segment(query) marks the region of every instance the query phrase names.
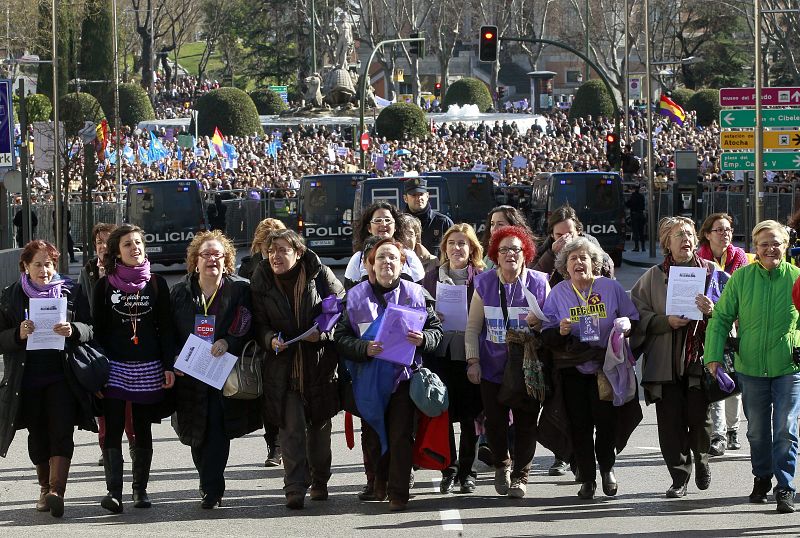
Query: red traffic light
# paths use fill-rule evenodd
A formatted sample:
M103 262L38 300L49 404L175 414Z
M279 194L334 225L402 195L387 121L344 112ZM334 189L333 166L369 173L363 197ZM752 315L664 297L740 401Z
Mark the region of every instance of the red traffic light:
M613 133L610 133L606 135L606 142L609 144L614 144L617 140L618 139L617 135Z
M494 36L493 32L489 31L488 31L484 33L484 39L490 40L494 38Z
M435 82L435 89L441 89L441 83L437 82L436 84Z

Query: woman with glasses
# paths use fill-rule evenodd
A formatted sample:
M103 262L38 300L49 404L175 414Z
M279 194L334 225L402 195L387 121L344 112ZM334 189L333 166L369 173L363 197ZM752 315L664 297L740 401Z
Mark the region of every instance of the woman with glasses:
M706 334L704 363L715 376L722 364L725 344L734 321L738 320L740 343L734 364L738 383L741 387L743 408L748 422L747 437L749 441L754 484L748 500L752 503L765 503L772 488L772 476L777 480L774 496L778 513L795 512L794 502L795 488L793 484L797 463L798 441L798 416L800 412L800 360L797 355L800 344L800 314L792 300L799 290L796 282L800 276L800 269L784 260L789 238L786 229L778 222L767 220L755 225L752 236L756 249L756 262L735 271L715 308Z
M171 288L171 297L175 327L176 349L182 348L189 336L193 334L212 344L211 355L218 358L227 352L239 356L251 333L251 302L250 289L247 281L234 275L236 250L228 238L219 230L197 233L187 249L187 276ZM200 477L201 507L208 510L220 504L225 491L224 473L230 450L230 440L241 437L261 428L260 406L257 400L245 400L225 398L222 391L176 370L176 419L173 424L181 442L190 447L193 461Z
M302 238L293 230L277 230L266 238L267 257L256 269L251 280L252 303L255 315L255 337L262 349L268 350L264 368L264 415L266 421L279 426L279 436L284 468L284 489L287 509L303 509L307 491L312 501L328 500L328 481L331 475L331 419L340 409L337 375L338 357L331 343L333 331L321 332L315 325L314 319L322 313L322 300L331 295L343 297L344 289L331 270L321 262L318 256L307 248ZM299 342L286 343L301 336Z
M701 258L695 253L696 237L693 220L685 217L664 217L659 224L659 240L665 257L662 263L651 268L638 280L631 291L631 297L640 315L640 320L631 338L631 347L643 349L642 384L647 405L655 403L661 452L673 482L666 492L668 498L685 497L694 462L696 486L701 490L707 489L711 482L708 454L710 445L711 425L706 401L700 386L703 369L703 341L708 320L714 310L714 301L726 279L725 273L717 270L715 264ZM667 293L671 267L702 268L705 273L705 295L699 294L695 297L695 303L704 318L695 322L683 316L666 315Z
M528 300L535 300L541 309L550 290L545 273L525 268L534 261L536 254L535 246L527 230L517 226L503 226L491 235L488 255L497 267L476 276L465 336L465 352L468 364L467 375L471 382L479 385L485 416L485 427L489 445L494 457L495 476L494 483L497 494L520 498L525 496L529 470L536 446L537 410L518 408L512 409L515 429L513 469L507 439L509 408L499 403L498 396L508 356L505 333L510 329L518 330L541 326L541 322L531 312Z
M733 234L733 220L731 216L725 213L715 213L707 216L700 229L700 241L698 251L699 257L716 263L719 269L731 275L735 270L748 264L748 259L744 250L732 244ZM731 397L711 404L710 409L712 424L712 437L709 452L710 456L718 456L723 455L726 449L736 450L741 447L738 437L739 417L739 412L741 405L741 393Z
M400 213L396 207L386 202L376 202L365 209L354 231L354 254L349 261L345 273L345 285L347 290L361 281L366 275L362 257L362 246L367 237L372 235L382 238L392 238L402 242L405 230L401 229L397 225ZM425 272L423 265L418 256L410 249L404 247L404 257L405 261L402 267L402 273L406 275L414 282L419 282L423 279Z
M485 254L488 253L489 244L491 239L491 235L498 229L504 226L517 226L526 230L533 239L534 235L528 225L525 216L515 207L508 205L501 205L493 208L487 215L481 245ZM483 260L487 270L494 268L494 263L486 255Z

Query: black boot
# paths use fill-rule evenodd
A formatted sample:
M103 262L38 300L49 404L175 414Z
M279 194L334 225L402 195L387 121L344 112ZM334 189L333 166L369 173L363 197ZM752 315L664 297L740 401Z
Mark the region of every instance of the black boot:
M121 513L123 510L122 497L123 475L123 461L121 449L103 449L104 468L106 483L108 492L101 502L101 506L113 513Z
M132 482L134 508L150 508L151 504L146 490L148 484L153 452L153 449L131 448L133 483Z

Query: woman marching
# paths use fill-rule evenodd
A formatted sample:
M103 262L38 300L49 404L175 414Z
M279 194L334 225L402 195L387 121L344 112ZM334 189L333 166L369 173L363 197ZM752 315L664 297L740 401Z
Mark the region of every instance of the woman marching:
M62 280L56 269L60 254L55 246L42 240L33 240L25 246L20 257L20 280L4 289L0 301L0 348L4 361L4 382L0 388L0 454L5 457L17 429L28 428L28 455L36 468L40 490L35 510L50 513L55 517L62 517L64 512L64 494L74 447L73 426L96 432L97 428L92 413L91 396L81 388L66 362L64 349L43 349L26 351L28 337L37 331L35 322L29 319L30 299L67 299L67 321L56 323L52 331L74 343L90 341L93 334L87 301L79 286L68 280Z
M187 250L187 276L173 287L170 294L173 307L177 346L182 347L191 333L212 343L211 354L216 357L229 353L239 356L251 332L250 288L246 280L233 275L236 250L230 241L219 230L197 233ZM225 489L224 473L230 450L230 441L261 428L260 400L244 400L225 398L220 390L176 371L176 413L175 429L181 442L191 447L192 458L200 476L201 507L207 510L220 505Z
M103 453L107 492L100 505L114 513L122 512L123 466L121 447L121 439L124 428L126 402L131 402L134 427L136 434L136 447L132 450L133 490L134 508L148 508L152 505L146 492L153 452L151 424L172 413L163 407L167 389L172 388L175 378L172 368L175 353L171 306L168 285L162 276L150 274L150 264L145 255L144 232L137 226L125 224L113 231L108 240L108 248L103 263L106 274L95 286L92 311L94 315L96 339L108 356L111 368L108 386L99 394L106 423L106 438Z

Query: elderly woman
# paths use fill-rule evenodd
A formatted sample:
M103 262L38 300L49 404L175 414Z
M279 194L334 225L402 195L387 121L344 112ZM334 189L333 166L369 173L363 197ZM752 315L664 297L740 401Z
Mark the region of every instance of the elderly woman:
M431 253L421 242L422 234L421 220L415 216L405 213L398 214L397 226L400 234L400 240L406 248L411 250L417 255L421 262L426 273L432 268L439 266L439 258Z
M469 382L466 375L466 360L464 334L466 327L451 327L443 333L442 342L434 353L424 358L425 366L437 373L447 387L449 395L449 431L451 466L442 472L440 493L450 493L457 479L462 494L475 492L476 473L473 467L476 454L477 437L474 422L482 410L479 387ZM456 224L447 230L442 238L440 250L440 265L427 270L423 285L434 298L439 284L466 286L466 302L463 306L466 314L474 289L474 278L483 271L483 250L470 224ZM453 423L460 423L460 441L457 454ZM444 315L437 311L440 321L447 325Z
M798 415L800 411L800 366L796 352L800 344L800 315L792 300L793 292L797 297L800 269L785 261L785 252L789 239L786 229L778 222L767 220L756 225L752 233L757 262L735 271L714 310L706 335L704 362L715 376L721 366L725 343L734 321L738 319L740 343L734 362L737 380L742 389L743 410L748 421L748 437L754 485L748 500L753 503L766 503L775 476L777 483L774 493L778 513L794 512L795 489L793 485L797 461L798 441Z
M488 256L496 265L495 269L480 274L475 279L465 337L465 349L468 365L467 376L472 383L479 384L486 419L485 426L489 446L494 456L495 475L494 484L497 494L520 498L525 496L529 470L536 446L536 430L538 411L520 408L513 409L515 432L513 470L507 439L509 408L498 401L498 395L508 359L508 349L506 343L506 331L511 328L517 330L539 325L528 303L528 297L533 297L541 309L550 290L545 274L525 267L535 260L536 250L528 231L522 227L504 226L494 232L490 242Z
M703 491L712 483L708 455L711 429L707 403L701 389L703 343L707 320L714 308L714 303L707 296L698 294L695 299L697 307L705 318L696 322L682 316L665 314L670 267L699 267L706 271L706 291L710 290L712 282L720 282L720 277L714 263L702 259L695 254L696 238L693 220L683 217L664 217L659 224L659 240L665 257L663 263L650 268L634 285L630 295L640 315L640 322L631 339L632 346L643 350L642 381L646 402L656 404L660 448L672 480L665 496L672 498L685 496L694 461L696 486Z
M421 365L422 355L434 352L441 340L441 324L434 311L431 298L422 286L401 278L401 269L405 261L403 244L389 237L378 242L368 255L369 263L374 269L375 281L365 280L350 289L347 294L345 310L336 327L335 340L340 356L354 363L366 363L365 368L387 376L383 380L391 392L384 412L385 431L376 431L373 425L363 421L365 447L367 453L366 463L372 466L375 478L374 499L382 501L388 497L390 501L389 510L396 511L406 509L409 498L409 478L412 466L415 407L409 393L412 371ZM369 339L369 326L384 313L389 303L401 305L425 312L425 321L421 330L407 330L406 338L415 348L411 365L407 366L378 359L381 364L376 364L375 357L382 354L384 342ZM353 368L350 372L354 380L354 392L359 392L356 386L361 369ZM367 409L362 409L358 393L355 400L363 417ZM384 438L389 450L382 451Z
M33 240L24 247L19 260L20 279L3 290L0 300L0 348L4 362L4 377L0 389L0 453L4 458L17 430L28 427L28 454L36 469L40 490L36 511L50 512L53 517L62 517L64 512L64 495L74 449L73 430L75 425L84 430L97 431L92 411L91 396L81 388L66 360L64 349L26 350L27 338L37 331L36 323L29 319L30 300L65 298L69 321L55 323L52 330L73 344L89 341L93 335L88 305L85 295L73 281L61 279L56 269L60 254L54 245L41 240Z
M187 249L187 276L171 289L171 297L175 327L176 348L180 350L191 333L213 344L210 351L215 358L227 352L236 355L240 354L251 332L251 300L248 282L244 279L233 275L236 251L229 239L219 230L197 233ZM257 401L225 398L220 390L176 370L176 419L174 426L181 443L191 447L192 459L199 473L202 495L201 508L208 509L220 505L225 489L224 473L230 449L230 441L261 428L260 407Z
M266 242L268 258L259 264L251 281L252 302L254 307L256 341L268 351L264 369L264 417L269 423L278 425L284 468L284 490L288 509L303 509L307 491L314 502L328 499L328 481L331 475L331 418L340 410L337 380L337 356L331 343L332 331L322 332L315 325L314 318L322 313L322 300L329 295L344 296L344 289L331 270L320 262L319 257L307 248L302 238L293 230L277 230L268 236ZM299 342L285 344L301 335L305 335Z
M748 264L748 259L744 250L732 244L733 232L733 218L725 213L715 213L708 216L703 223L699 231L700 241L698 251L698 256L704 259L715 262L720 270L724 270L730 275L739 268ZM734 396L711 404L710 409L712 424L712 438L709 453L712 457L723 455L726 449L736 450L741 447L738 437L739 417L739 410L741 406L741 393Z
M603 492L610 497L617 494L617 481L613 469L616 453L624 447L624 442L618 443L616 406L611 402L601 399L598 388L598 377L603 375L605 353L612 330L617 329L627 337L640 316L623 287L616 281L600 275L603 259L603 251L585 237L576 237L563 246L555 261L556 270L566 278L553 288L545 303L544 313L547 318L542 335L545 343L553 349L563 351L553 365L559 370L570 428L573 451L578 474L582 483L578 496L582 499L593 499L596 488L596 468L599 464ZM582 356L587 348L600 351L593 356ZM638 406L638 400L627 400ZM631 365L629 374L634 375Z
M283 222L274 218L266 218L259 222L256 228L250 250L250 256L245 256L242 260L237 274L244 278L251 279L254 272L261 261L268 258L266 243L268 235L273 231L287 229ZM268 448L267 457L264 463L265 467L276 467L282 464L281 448L278 441L278 427L264 420L264 437Z

